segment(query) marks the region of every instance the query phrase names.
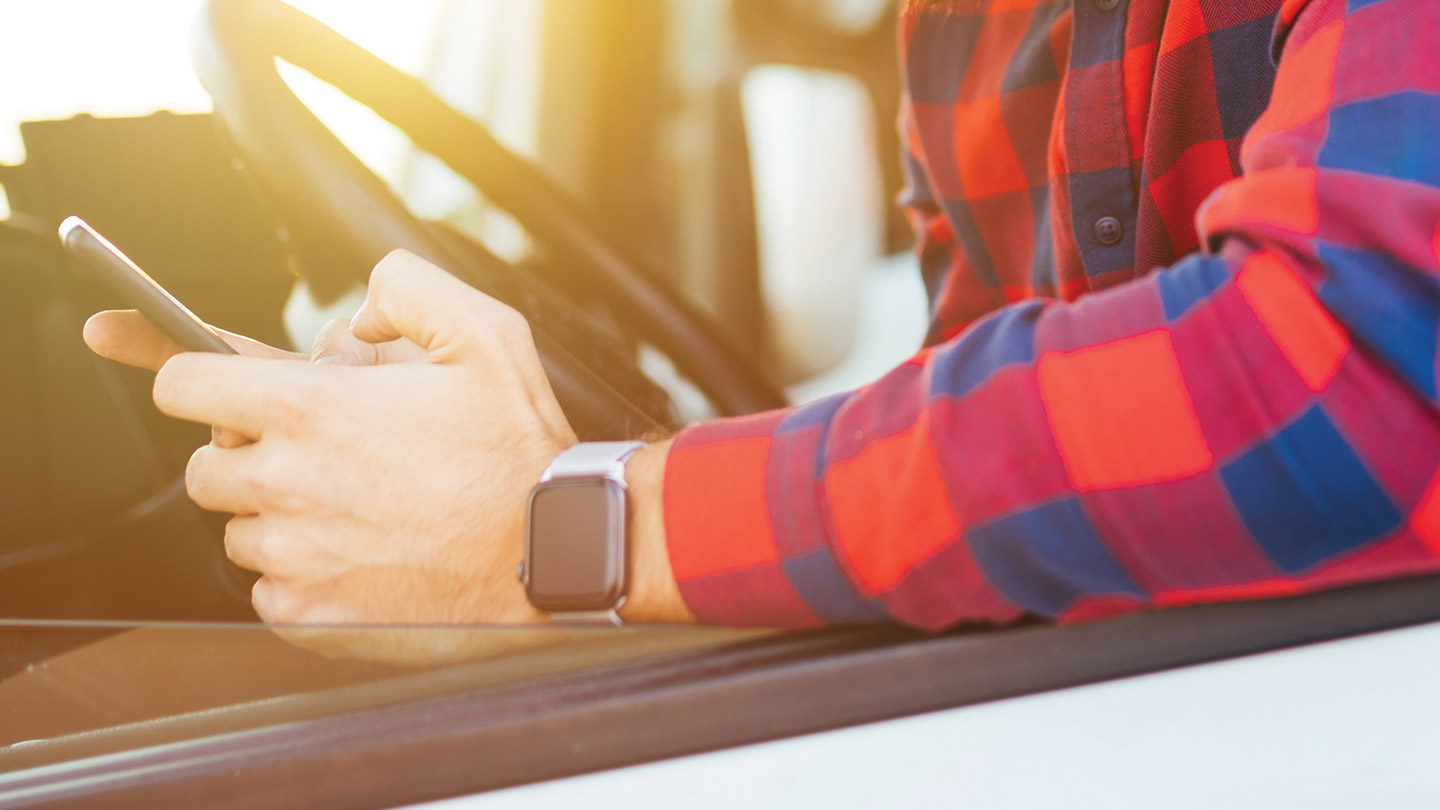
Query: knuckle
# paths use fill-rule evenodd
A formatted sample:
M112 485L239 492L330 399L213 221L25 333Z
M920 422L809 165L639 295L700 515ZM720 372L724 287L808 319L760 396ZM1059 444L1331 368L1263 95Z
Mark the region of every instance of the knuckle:
M400 280L405 276L412 272L417 262L421 261L418 256L404 249L396 249L384 256L371 272L370 285L384 289Z
M267 426L289 433L298 433L307 431L314 423L317 399L320 394L313 385L297 380L285 392L269 397L265 405L264 422Z
M312 599L296 599L290 610L289 623L312 626L340 624L345 622L344 617L337 617L335 611L323 605L314 603Z
M277 574L277 569L285 557L288 545L280 535L272 530L261 534L257 537L254 544L253 555L261 570L268 574Z
M244 435L229 429L216 427L212 429L212 444L219 448L230 449L241 447L248 443Z
M157 407L165 411L169 405L175 401L179 388L180 367L183 362L178 355L166 361L158 370L152 388L152 399Z
M252 606L261 620L267 623L274 623L278 620L274 619L275 584L267 577L262 576L252 587L251 600Z
M303 623L306 611L303 602L287 589L279 588L276 592L270 609L271 613L270 621L274 623L291 625Z
M185 484L186 490L192 500L201 503L207 495L210 482L206 473L209 466L211 455L210 445L199 447L192 455L186 465L185 474Z
M263 622L270 624L298 624L303 614L302 606L288 588L278 583L268 576L262 576L252 589L252 606Z
M223 537L223 543L226 556L233 562L239 563L244 557L242 546L242 528L239 517L232 517L226 524Z
M346 318L336 318L328 322L317 334L312 346L311 357L317 357L325 350L334 346L345 336L349 334L350 320Z
M249 487L253 489L261 503L270 510L283 514L302 514L308 511L313 501L306 488L301 485L301 478L290 461L272 454L263 462L256 465L250 473Z
M298 452L292 452L272 454L266 465L264 488L272 511L293 517L306 517L333 505L335 494L325 475L319 473L320 467L310 455Z
M509 346L522 345L531 341L531 329L528 320L517 310L508 306L500 305L492 317L496 334Z
M273 487L270 497L271 502L276 510L282 514L297 516L307 514L313 511L316 500L307 489L286 483L279 483Z

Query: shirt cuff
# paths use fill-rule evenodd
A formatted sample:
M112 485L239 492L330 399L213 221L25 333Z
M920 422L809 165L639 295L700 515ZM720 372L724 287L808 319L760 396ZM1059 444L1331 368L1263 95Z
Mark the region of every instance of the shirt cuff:
M704 423L686 429L675 438L667 459L663 497L667 544L672 569L687 607L703 622L722 625L800 628L829 624L882 621L889 617L875 602L861 598L837 562L829 538L820 475L824 435L829 418L844 398L837 397L802 407Z

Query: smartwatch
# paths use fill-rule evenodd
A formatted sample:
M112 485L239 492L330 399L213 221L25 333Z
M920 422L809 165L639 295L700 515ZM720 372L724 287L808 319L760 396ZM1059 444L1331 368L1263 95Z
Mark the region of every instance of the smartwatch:
M555 458L530 494L526 509L524 559L518 572L532 606L562 622L621 624L617 611L626 596L626 499L625 462L645 444L641 442L599 442L574 445Z

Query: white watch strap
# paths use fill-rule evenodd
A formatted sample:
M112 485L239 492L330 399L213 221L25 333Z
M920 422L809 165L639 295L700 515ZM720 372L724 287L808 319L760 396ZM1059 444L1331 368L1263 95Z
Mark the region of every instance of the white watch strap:
M609 610L599 611L577 611L552 613L548 614L552 624L560 626L599 627L625 627L624 621L619 617L618 606Z
M619 442L593 442L574 445L555 458L542 475L541 482L546 482L555 478L603 476L624 484L624 466L629 457L646 445L642 442L636 441Z

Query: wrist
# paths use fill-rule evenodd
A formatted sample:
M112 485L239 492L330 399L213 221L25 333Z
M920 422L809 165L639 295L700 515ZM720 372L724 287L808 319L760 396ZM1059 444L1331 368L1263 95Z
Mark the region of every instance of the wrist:
M618 613L628 623L693 623L697 621L684 602L671 569L666 541L663 506L664 471L670 445L669 440L647 445L631 457L626 466L627 495L629 516L627 532L628 596Z

